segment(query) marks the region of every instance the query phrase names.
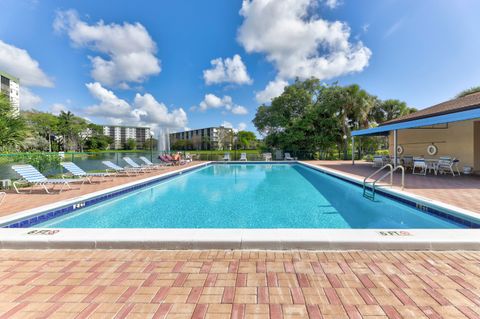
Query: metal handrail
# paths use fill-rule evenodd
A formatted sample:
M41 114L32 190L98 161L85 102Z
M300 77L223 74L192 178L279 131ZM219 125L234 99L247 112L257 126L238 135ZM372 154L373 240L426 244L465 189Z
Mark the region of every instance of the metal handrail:
M402 191L404 188L404 182L405 170L403 166L400 165L395 168L391 170L379 178L375 180L372 184L372 187L375 188L376 183L382 180L387 176L390 175L390 184L388 185L392 186L393 184L393 174L397 169L401 169L402 171L402 177L401 181Z
M393 169L393 168L392 164L387 164L383 166L368 176L364 178L363 183L365 185L367 180L378 173L379 172L386 168L386 167L390 167L390 171L394 170Z
M363 196L366 197L366 188L367 180L375 175L381 171L388 167L390 168L389 172L393 171L393 166L390 164L386 164L368 176L364 178L363 183ZM375 191L374 184L372 184L372 191L371 198L368 196L369 198L373 200L374 199Z
M404 167L400 165L394 168L391 164L386 164L368 176L364 178L363 183L363 194L365 198L366 191L366 188L367 180L389 166L390 170L389 171L380 177L374 180L371 185L372 191L371 196L368 196L369 197L368 198L373 200L375 195L375 185L386 177L390 175L390 186L393 186L393 173L398 169L402 170L401 183L401 188L403 191L404 187L405 173L405 169Z

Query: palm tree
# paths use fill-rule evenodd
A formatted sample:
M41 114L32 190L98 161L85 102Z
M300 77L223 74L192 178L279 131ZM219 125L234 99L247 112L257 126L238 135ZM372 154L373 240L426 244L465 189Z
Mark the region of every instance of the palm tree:
M340 139L343 152L343 158L347 160L347 156L349 141L353 129L365 128L369 126L369 114L374 105L375 98L362 89L358 85L354 84L349 86L341 88L341 98L342 100L340 113L339 115L342 133Z

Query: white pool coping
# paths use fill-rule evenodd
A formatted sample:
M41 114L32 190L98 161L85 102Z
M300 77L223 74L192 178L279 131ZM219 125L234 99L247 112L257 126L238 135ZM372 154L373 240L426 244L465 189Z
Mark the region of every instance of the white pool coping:
M430 230L424 229L394 230L384 229L147 229L106 229L80 228L76 229L60 228L33 228L0 228L0 248L5 249L276 249L285 250L296 249L319 250L480 250L480 229L436 229ZM180 172L208 165L213 162L205 162L172 172L158 175L89 194L28 210L0 218L0 224L20 219L91 198L160 178L176 175ZM427 201L429 205L446 205L394 189L387 189L395 194L421 201ZM358 182L350 176L304 162L299 162L306 166L325 171ZM466 211L466 215L475 213ZM460 208L454 208L458 212Z

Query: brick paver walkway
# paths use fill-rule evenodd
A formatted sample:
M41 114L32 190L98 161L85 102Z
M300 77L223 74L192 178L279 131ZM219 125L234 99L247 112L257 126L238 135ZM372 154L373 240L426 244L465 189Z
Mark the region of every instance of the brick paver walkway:
M480 176L469 176L463 175L454 177L451 175L439 175L429 174L425 176L417 175L412 175L409 169L405 176L405 191L424 197L432 199L475 212L480 213ZM363 161L356 161L356 165L352 165L350 161L307 161L308 163L320 166L341 172L361 180L372 173L378 168L372 168L372 163L368 163ZM394 185L400 185L400 174L395 174Z
M379 252L245 251L139 251L125 250L95 251L75 250L18 251L4 250L0 252L0 318L239 318L416 318L480 318L480 252Z

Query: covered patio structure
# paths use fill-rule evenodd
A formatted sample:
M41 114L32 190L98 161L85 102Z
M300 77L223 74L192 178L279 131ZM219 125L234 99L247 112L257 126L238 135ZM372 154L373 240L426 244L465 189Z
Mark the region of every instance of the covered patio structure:
M400 158L405 156L429 158L436 158L447 156L458 160L458 166L462 171L464 167L470 167L473 173L480 173L480 92L447 101L405 116L383 123L377 127L354 131L352 133L352 164L355 164L355 140L364 136L389 136L389 152L394 166L398 165Z

